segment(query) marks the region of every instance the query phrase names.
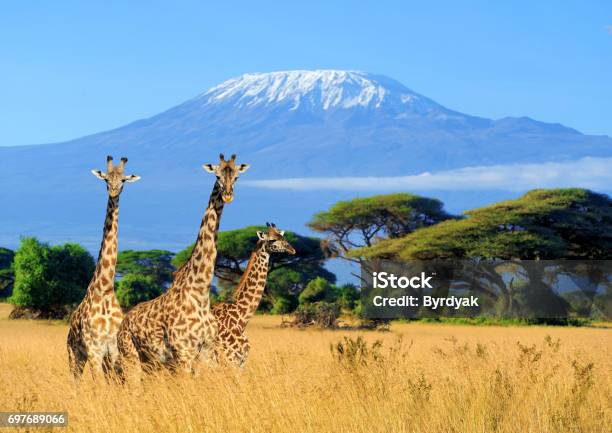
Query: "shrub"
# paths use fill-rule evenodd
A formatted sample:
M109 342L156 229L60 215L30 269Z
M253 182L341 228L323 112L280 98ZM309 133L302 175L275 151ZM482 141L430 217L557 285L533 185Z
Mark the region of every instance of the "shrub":
M335 288L334 299L339 305L342 309L351 311L355 309L360 297L360 293L355 285L349 283Z
M338 305L334 303L322 302L318 302L310 304L300 305L296 311L293 326L303 327L315 325L324 328L335 328L340 313L340 309Z
M318 302L323 300L332 301L334 297L334 286L327 280L321 277L317 277L308 283L304 290L299 294L299 301L300 305Z
M49 317L64 317L68 307L80 301L84 295L95 266L92 256L78 244L69 243L62 245L52 246L39 242L35 237L23 238L20 247L16 252L14 260L15 281L13 293L8 301L17 306L39 310Z
M8 249L0 247L0 298L6 298L11 296L13 290L14 274L13 266L14 252Z
M295 298L279 297L274 300L271 311L272 314L286 314L291 312L295 310L297 303Z

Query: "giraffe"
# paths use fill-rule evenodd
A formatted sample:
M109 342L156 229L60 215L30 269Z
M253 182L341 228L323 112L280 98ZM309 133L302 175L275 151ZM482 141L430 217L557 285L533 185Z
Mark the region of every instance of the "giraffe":
M283 253L296 254L295 250L284 237L284 231L278 230L274 224L267 223L268 233L257 231L258 240L255 248L251 255L246 268L232 296L232 302L217 303L213 308L213 313L218 325L218 335L215 347L215 359L229 362L240 367L244 366L250 347L245 331L248 322L258 308L265 288L271 253Z
M108 377L116 366L117 358L117 333L123 315L114 292L115 267L117 258L117 239L119 204L119 198L125 182L135 182L141 178L135 175L124 175L124 167L128 159L123 157L118 166L113 166L113 158L107 155L107 173L100 170L92 170L93 174L107 183L108 199L102 240L95 271L87 289L85 297L71 316L67 344L69 359L69 366L75 379L79 379L88 360L94 374L102 372Z
M126 316L120 327L118 338L118 347L120 352L122 375L124 380L133 373L139 376L143 366L148 370L157 367L165 367L173 371L181 370L194 373L194 363L201 354L208 356L217 333L216 322L210 310L209 294L217 252L216 243L220 220L224 205L233 201L235 183L239 176L249 168L248 164L235 164L236 154L227 162L221 153L219 165L204 164L203 169L216 175L216 180L202 221L194 248L188 261L175 272L171 287L165 293L154 299L137 305Z

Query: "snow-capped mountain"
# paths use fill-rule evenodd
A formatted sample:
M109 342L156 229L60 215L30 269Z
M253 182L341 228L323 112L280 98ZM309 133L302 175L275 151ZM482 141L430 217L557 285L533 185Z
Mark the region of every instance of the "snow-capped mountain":
M106 154L129 157L128 170L143 176L141 181L127 187L122 200L121 247L164 247L175 249L192 241L212 180L199 166L205 162L215 162L220 152L237 154L240 161L251 163L252 168L241 178L250 180L267 179L351 176L401 176L478 166L566 161L587 157L612 157L612 139L605 136L589 136L562 125L545 123L527 118L486 119L453 111L385 76L353 71L321 70L246 74L226 81L184 103L157 115L116 129L57 144L0 148L0 180L3 203L10 203L0 214L0 245L14 246L21 235L34 234L53 241L70 240L84 241L92 250L98 239L104 204L104 188L88 171L103 166ZM273 220L281 226L304 231L303 224L315 212L338 200L361 192L287 192L244 187L239 187L236 201L229 206L223 220L223 229ZM504 196L461 193L443 197L454 211Z
M292 111L303 110L314 111L355 108L378 109L400 113L417 113L421 115L435 115L444 116L452 113L433 101L410 90L400 83L390 78L356 71L323 70L311 71L300 70L268 73L245 74L239 77L228 80L212 88L195 99L206 105L222 105L243 109L271 106L277 107L282 106Z

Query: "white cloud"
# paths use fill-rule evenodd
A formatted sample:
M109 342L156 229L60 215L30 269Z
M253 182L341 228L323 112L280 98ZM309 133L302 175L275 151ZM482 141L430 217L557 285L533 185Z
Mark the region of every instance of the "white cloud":
M588 157L573 161L507 165L477 166L433 173L424 173L416 175L389 177L345 177L313 178L293 178L266 180L245 181L244 185L262 188L300 190L357 190L361 191L422 190L495 190L522 191L535 188L570 187L580 187L598 190L609 191L612 185L612 158L595 158Z

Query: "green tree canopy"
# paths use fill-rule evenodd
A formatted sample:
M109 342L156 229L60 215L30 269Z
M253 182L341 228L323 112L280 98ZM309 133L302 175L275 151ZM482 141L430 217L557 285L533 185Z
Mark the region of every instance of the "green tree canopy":
M156 297L162 294L164 290L164 286L160 284L158 280L153 275L135 274L126 274L122 279L118 281L116 291L117 298L122 308L128 309L139 303L147 301Z
M325 300L326 301L333 301L335 293L334 290L334 286L327 280L321 277L319 277L309 282L305 289L300 293L299 298L300 304L312 303Z
M118 275L122 277L132 274L136 274L151 277L157 286L166 287L172 282L172 275L174 268L171 262L174 256L172 252L164 250L148 250L142 251L126 250L119 252L118 257L116 270Z
M66 306L80 302L83 297L94 270L95 264L91 255L78 244L70 243L53 246L39 242L35 237L22 238L21 244L14 257L15 282L13 294L9 301L18 306L34 308L46 313L60 313L64 311Z
M14 278L13 262L14 254L12 250L5 248L0 248L0 298L9 297L12 293Z
M325 254L319 238L303 236L290 231L285 231L285 237L296 250L296 255L280 254L272 254L271 258L266 291L268 299L262 300L262 309L269 309L277 298L283 298L283 309L287 305L297 305L297 296L309 281L319 276L323 277L331 281L335 281L335 276L324 268ZM265 226L250 226L241 229L219 232L217 247L218 251L215 269L215 275L222 290L229 292L240 278L257 243L257 231L268 231ZM172 263L177 269L188 260L193 249L193 244L175 255ZM220 300L226 298L222 294Z
M352 249L372 246L379 238L398 238L406 235L420 228L430 226L455 217L443 210L443 204L439 200L406 193L395 193L397 194L380 195L364 198L358 198L347 201L341 201L333 205L329 210L317 213L307 225L314 230L328 235L329 248L342 257L346 257L347 252ZM358 261L358 257L350 255L349 260Z
M466 212L467 218L460 220L450 220L431 227L421 229L398 239L383 240L370 247L354 251L352 255L370 258L388 258L398 260L444 258L542 259L612 259L612 201L607 195L595 193L584 189L566 189L540 189L531 191L517 199L502 202Z

